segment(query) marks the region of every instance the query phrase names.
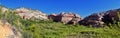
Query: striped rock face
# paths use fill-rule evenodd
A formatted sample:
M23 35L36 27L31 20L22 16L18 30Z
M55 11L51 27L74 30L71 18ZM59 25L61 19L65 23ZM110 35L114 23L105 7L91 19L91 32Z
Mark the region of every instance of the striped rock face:
M43 20L47 20L48 19L47 15L40 11L36 10L29 9L25 8L18 8L20 9L16 9L14 12L20 15L21 18L26 19L36 19Z

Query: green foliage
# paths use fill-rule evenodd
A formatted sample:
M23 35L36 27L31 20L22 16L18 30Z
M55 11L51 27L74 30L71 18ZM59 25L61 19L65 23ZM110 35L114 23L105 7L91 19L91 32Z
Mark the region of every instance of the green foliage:
M120 20L120 12L117 12L119 20Z
M89 27L77 25L71 26L73 25L65 25L62 23L58 23L51 21L36 20L27 20L21 19L18 15L11 11L10 10L7 14L6 12L4 17L2 13L1 15L1 9L0 11L0 18L3 19L3 18L7 20L11 25L18 27L18 30L22 33L23 37L24 38L120 38L120 29L119 31L120 27L120 22L117 22L117 24L111 24L110 22L109 26L111 27L97 28Z
M22 26L23 27L25 28L22 28L23 32L24 36L23 34L24 38L76 38L74 37L78 38L82 37L80 38L119 38L120 32L120 30L116 29L111 29L107 27L103 28L96 28L88 27L77 25L73 26L69 25L65 25L61 23L58 23L50 21L34 21L28 20L30 21L26 20L21 20Z

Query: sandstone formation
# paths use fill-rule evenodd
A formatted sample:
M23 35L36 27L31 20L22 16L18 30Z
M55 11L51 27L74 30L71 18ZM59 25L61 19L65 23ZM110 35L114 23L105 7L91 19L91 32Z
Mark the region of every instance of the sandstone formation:
M103 21L106 23L111 23L115 21L120 21L120 9L116 9L114 10L110 10L106 12L108 14L104 15Z
M46 20L50 19L56 22L61 22L65 24L73 24L74 25L78 23L81 25L86 25L84 26L92 25L94 27L101 27L102 26L103 28L104 24L109 23L113 23L115 21L120 21L120 9L110 10L105 12L97 13L92 14L88 16L83 19L82 19L80 15L72 13L73 12L67 12L69 13L63 12L59 14L55 14L47 15L40 11L36 10L29 9L25 8L20 8L13 11L21 17L21 18L26 19L34 19L32 20L36 19L41 20ZM2 11L1 10L2 14L9 12L8 11L10 10L4 7L0 6L0 8Z
M110 10L105 12L97 13L92 14L84 18L83 20L79 21L79 24L84 25L92 25L94 27L101 27L102 26L103 28L105 22L106 23L113 23L115 21L120 21L120 9L115 9L117 10Z
M41 12L37 10L33 10L25 8L18 8L20 9L16 9L15 12L15 13L19 14L21 18L26 19L36 19L43 20L47 20L47 15L42 12Z
M2 22L0 19L0 38L22 38L22 37L21 33L16 30L16 28L12 28L14 27L10 25L6 20L2 20Z
M54 14L48 15L48 18L53 20L54 21L59 22L63 22L65 24L74 24L78 23L78 20L79 22L82 18L77 14L71 13L72 12L67 13L63 12L59 14Z
M79 22L81 25L93 25L91 26L96 27L103 26L104 22L103 23L102 19L104 15L104 13L95 13L93 14L89 16L88 16Z

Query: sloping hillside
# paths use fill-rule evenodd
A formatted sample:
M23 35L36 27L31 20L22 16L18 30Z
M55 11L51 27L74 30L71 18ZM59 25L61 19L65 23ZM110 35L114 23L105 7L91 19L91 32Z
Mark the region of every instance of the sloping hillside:
M0 33L0 38L3 38L8 37L14 35L14 34L11 28L9 23L5 23L5 24L0 21L0 30L1 28Z
M20 17L20 15L15 13L14 11L7 8L9 10L5 11L1 10L1 8L3 8L2 6L0 9L0 20L4 20L3 19L7 21L8 23L5 24L5 26L1 26L4 24L1 22L0 23L0 34L1 38L5 38L1 36L3 36L3 34L7 34L8 35L13 34L13 33L10 26L7 25L11 24L9 25L17 27L14 29L18 29L16 30L21 33L22 37L20 38L120 38L120 22L112 23L103 24L106 26L104 27L93 27L90 25L87 26L86 24L86 26L78 24L75 24L74 26L71 24L64 24L60 22L55 22L51 20L46 20L48 21L44 20L40 20L36 19L38 20L34 19L33 20L29 19L24 19Z
M22 37L20 32L16 32L18 31L10 25L7 21L3 20L1 21L0 19L0 38L21 38Z

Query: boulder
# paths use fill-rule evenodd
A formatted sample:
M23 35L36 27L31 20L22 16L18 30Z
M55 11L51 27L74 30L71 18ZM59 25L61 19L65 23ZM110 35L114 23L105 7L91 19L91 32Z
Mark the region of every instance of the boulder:
M82 18L81 19L80 15L69 12L70 13L61 12L63 13L58 14L54 14L48 15L48 18L51 19L56 22L61 22L65 24L74 24L74 26L77 22L78 24L78 20L79 22Z
M21 18L26 19L35 19L44 20L48 20L47 15L40 11L36 10L29 9L25 8L20 8L13 11L21 17Z

